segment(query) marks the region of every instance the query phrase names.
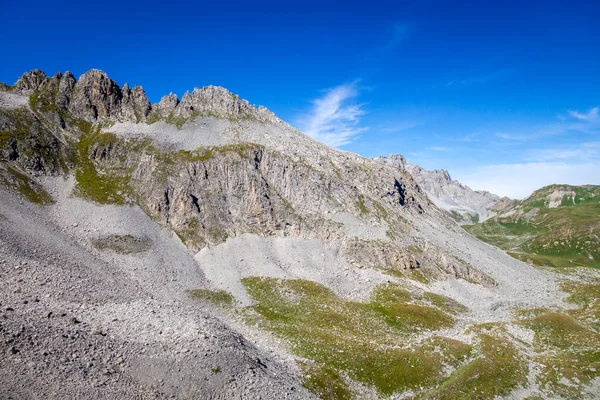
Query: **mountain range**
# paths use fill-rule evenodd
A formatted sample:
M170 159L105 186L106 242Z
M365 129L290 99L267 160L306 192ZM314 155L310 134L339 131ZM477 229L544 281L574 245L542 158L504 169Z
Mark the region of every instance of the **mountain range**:
M451 179L450 174L445 170L426 170L409 162L401 155L391 155L387 157L378 157L374 160L408 171L418 184L427 194L430 199L437 207L450 213L451 217L462 225L471 224L484 221L494 215L493 206L501 200L500 196L484 191L475 191L460 182Z
M400 156L372 159L328 147L285 123L264 107L256 107L223 88L212 86L186 93L181 99L171 93L152 105L141 87L119 86L100 70L90 70L77 79L70 72L49 77L36 69L20 77L14 85L0 85L0 352L0 393L7 398L193 398L230 399L281 398L299 399L404 398L434 399L501 398L594 398L599 391L600 363L597 352L600 280L594 268L570 268L574 273L531 265L477 239L455 223L486 221L468 229L479 237L478 229L508 218L546 218L540 203L537 211L485 192L476 192L450 179L447 171L423 171ZM584 194L571 187L575 195L551 195L547 208L570 201L593 206L595 191ZM533 255L532 244L520 249ZM569 246L582 247L574 237Z

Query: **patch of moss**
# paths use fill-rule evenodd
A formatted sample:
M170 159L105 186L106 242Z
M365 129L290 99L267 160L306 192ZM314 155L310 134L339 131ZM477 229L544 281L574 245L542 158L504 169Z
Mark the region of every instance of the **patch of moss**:
M357 201L355 205L358 209L361 215L366 215L370 213L370 211L367 207L365 203L365 199L363 195L361 194L359 194L357 198Z
M455 314L469 311L468 308L460 303L448 297L430 292L424 293L424 297L430 301L434 305L440 309L450 314Z
M461 399L493 399L507 394L514 389L525 384L527 380L528 368L524 358L520 354L517 348L508 340L482 333L479 337L478 351L480 356L455 370L452 374L437 387L425 393L421 398L426 399L446 399L450 400Z
M190 295L194 298L202 302L208 302L214 305L222 307L225 306L232 306L234 303L234 299L232 295L225 291L221 290L198 289L194 289L189 291Z
M258 303L252 308L255 313L248 321L264 329L272 331L289 342L294 353L333 370L345 371L351 379L377 388L382 394L389 395L399 390L416 389L433 384L444 376L445 368L459 365L468 354L468 346L456 341L444 341L438 346L430 342L418 344L411 347L399 347L400 343L408 341L415 329L424 327L445 327L450 325L451 318L436 308L421 306L416 310L412 307L401 307L408 295L397 287L380 288L369 303L364 303L342 299L326 288L314 282L301 280L286 280L253 277L241 279L248 293Z
M147 237L135 237L131 235L112 235L104 237L91 239L94 247L100 250L111 250L120 254L134 254L148 251L152 245L152 240Z
M537 378L538 382L543 389L553 394L569 398L577 397L582 391L584 386L600 376L600 334L574 317L573 315L578 315L578 311L569 311L570 314L541 309L529 314L532 316L520 321L522 325L534 331L535 336L533 349L536 353L534 360L539 364L541 371Z
M27 175L18 171L10 166L6 166L7 176L2 176L5 174L0 174L0 178L5 185L17 191L24 197L31 202L36 204L45 205L53 203L54 201L51 195L46 192L39 184L32 182Z
M353 398L352 394L343 378L338 371L323 365L304 363L300 364L303 373L302 380L302 384L320 399L325 400L349 400Z
M453 318L444 312L434 308L422 305L408 303L411 299L410 294L394 285L384 285L375 289L373 295L373 300L370 304L373 310L380 314L386 322L400 330L411 331L415 329L423 329L432 330L452 327L455 324Z
M199 235L198 229L200 225L198 218L192 217L193 218L188 218L185 222L183 227L175 230L176 233L181 240L184 244L188 244L191 242L195 242Z
M80 136L75 144L77 155L77 169L75 173L77 184L75 188L75 194L83 198L94 201L100 204L115 204L122 205L126 203L126 196L132 192L129 183L130 177L128 171L102 170L95 163L91 156L101 148L105 148L116 145L119 142L115 135L107 133L101 133L99 128L89 133ZM84 129L88 126L83 124Z

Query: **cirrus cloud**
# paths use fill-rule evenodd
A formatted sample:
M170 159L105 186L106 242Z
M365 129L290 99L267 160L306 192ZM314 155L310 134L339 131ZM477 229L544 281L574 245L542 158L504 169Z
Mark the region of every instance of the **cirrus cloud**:
M297 122L298 127L304 132L315 139L333 147L340 147L353 141L358 135L367 129L359 126L361 118L365 113L363 109L363 105L353 101L360 95L356 81L351 83L345 84L326 90L324 95L312 101L313 105L309 112L301 117Z

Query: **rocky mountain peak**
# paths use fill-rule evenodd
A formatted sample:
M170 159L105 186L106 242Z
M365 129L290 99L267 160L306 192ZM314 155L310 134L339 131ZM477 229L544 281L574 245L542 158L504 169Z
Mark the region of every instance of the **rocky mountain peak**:
M59 78L58 91L56 97L56 104L63 107L67 107L70 103L73 92L76 82L74 75L68 71Z
M156 115L158 119L165 119L174 112L177 106L180 102L176 94L171 93L162 97L159 103L152 105L152 110Z
M441 170L436 169L431 171L433 176L434 176L441 182L450 183L453 181L448 171L443 169ZM419 167L422 171L427 171L423 169ZM463 185L458 182L456 183L460 184L461 186Z
M146 117L150 114L152 107L142 86L134 86L131 90L127 83L123 86L121 103L120 116L123 120L135 121L136 122L144 121Z
M186 92L174 110L173 113L175 117L186 118L190 118L196 115L207 115L222 118L245 119L245 118L254 119L264 122L276 122L280 121L269 111L264 107L258 108L222 87L218 86L207 86L200 89L195 87L191 93ZM168 99L171 105L174 102L170 99Z
M110 79L106 73L100 70L93 69L81 75L77 82L70 107L72 112L89 120L102 119L120 115L119 108L122 97L122 90L114 81Z
M31 71L24 73L16 82L14 86L14 90L19 93L24 94L30 94L44 84L48 79L46 75L41 69L35 69Z
M45 91L45 106L67 108L75 115L88 121L103 120L140 123L147 122L149 117L152 122L162 119L171 122L181 123L199 116L208 116L236 120L250 119L267 123L281 123L279 119L265 107L257 107L221 86L208 86L185 93L181 100L173 93L163 97L159 103L155 104L150 103L144 90L141 86L130 87L126 82L122 88L103 71L94 68L82 74L77 81L71 72L55 74L51 79L41 70L33 70L20 77L12 90L22 95L32 95L37 91L36 98Z
M375 160L385 163L404 170L408 170L414 166L403 156L399 154L392 154L387 157L383 157L383 156L375 158Z

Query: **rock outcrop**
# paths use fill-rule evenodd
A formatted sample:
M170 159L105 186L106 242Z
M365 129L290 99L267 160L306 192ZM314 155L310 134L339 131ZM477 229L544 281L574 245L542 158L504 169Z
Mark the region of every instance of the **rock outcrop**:
M76 115L87 120L107 119L116 118L122 114L121 107L123 96L121 88L103 72L99 70L92 70L85 73L81 76L76 84L72 100L69 109Z
M178 97L175 94L171 93L168 95L166 95L161 98L160 102L152 106L152 111L157 119L165 119L171 115L175 110L179 103Z
M215 86L208 86L201 89L195 88L192 93L186 92L172 113L176 117L187 119L197 115L203 115L214 116L218 118L249 119L254 119L263 122L278 122L278 118L264 107L257 108L254 106L250 105L248 101L240 99L237 95L233 94L223 87Z
M23 74L16 82L13 86L14 91L18 93L23 94L29 95L39 88L43 84L46 82L47 78L46 74L42 70L36 69L29 72Z
M158 104L150 104L144 89L140 86L131 87L126 83L122 88L103 71L93 69L83 74L77 81L69 71L64 74L58 73L49 79L42 70L36 70L23 74L13 86L12 91L22 95L32 95L36 98L47 96L39 111L67 110L76 117L92 122L96 121L113 122L156 122L160 119L179 125L200 116L208 116L236 120L251 120L267 123L281 123L279 119L265 107L256 107L224 88L216 86L208 86L201 89L196 88L191 92L186 92L180 101L174 93L164 96Z
M494 215L493 205L500 200L500 197L487 191L475 191L459 182L451 178L447 170L426 170L407 161L402 155L395 154L388 157L378 157L374 160L409 172L436 205L440 208L448 211L453 218L460 224L469 224L484 221Z

